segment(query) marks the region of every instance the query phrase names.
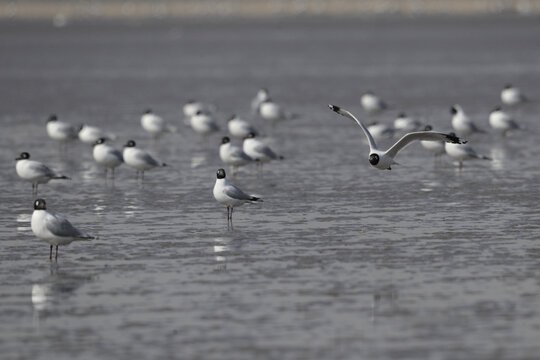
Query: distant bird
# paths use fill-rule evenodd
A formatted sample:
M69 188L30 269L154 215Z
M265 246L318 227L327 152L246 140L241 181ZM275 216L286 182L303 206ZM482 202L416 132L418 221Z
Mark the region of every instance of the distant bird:
M112 174L113 179L114 175L115 168L119 166L124 162L122 152L107 143L105 138L99 138L95 143L93 149L93 157L96 162L105 168L105 177L107 174L107 170L111 168Z
M193 130L202 136L206 137L221 130L220 127L213 117L209 114L203 111L199 111L194 115L190 118L190 124Z
M74 140L78 138L78 133L75 127L68 123L60 121L56 115L53 114L48 117L46 128L48 136L52 139L58 141L62 145Z
M382 123L375 122L368 125L367 126L367 127L369 131L372 135L374 139L378 141L380 140L392 138L394 135L396 130L392 127Z
M514 130L520 129L519 125L509 114L505 112L498 106L490 113L489 118L489 123L492 128L500 132L505 137L509 131Z
M78 134L78 138L83 142L90 145L94 145L98 139L103 138L112 140L116 139L116 135L104 131L97 127L84 124L80 126Z
M176 132L176 128L170 125L161 117L155 114L151 109L147 109L141 117L141 125L143 129L147 132L155 139L159 138L166 133L172 133Z
M55 259L58 260L58 246L63 245L67 245L74 241L81 240L90 240L95 238L76 228L65 218L51 211L47 210L45 199L36 199L34 202L34 210L31 219L31 228L36 237L50 244L50 258L52 261L52 254L53 246L56 246L56 252Z
M283 159L283 157L277 154L266 144L258 139L254 133L250 133L243 141L243 149L246 154L253 159L260 162L261 164L273 160Z
M388 108L388 105L371 91L367 91L360 97L361 105L364 110L370 114L376 114L380 113Z
M19 177L27 181L32 183L32 188L33 194L37 194L38 190L38 185L48 183L52 179L71 179L68 177L58 173L48 167L39 161L29 160L31 155L27 152L22 152L16 159L16 171Z
M528 101L527 97L523 94L519 88L514 86L508 83L501 92L501 101L506 105L513 106Z
M223 137L222 142L219 149L219 155L221 160L225 163L231 167L231 173L234 174L235 168L246 165L254 161L250 156L249 156L239 147L232 144L229 137Z
M463 166L463 161L474 159L491 160L489 157L479 154L468 144L461 143L461 144L457 143L453 144L445 143L445 150L447 154L459 163L459 169L461 170ZM450 135L456 135L451 133Z
M415 131L419 129L422 125L422 123L418 120L410 117L405 114L407 113L402 112L398 114L398 116L394 121L394 128L400 131L409 132Z
M213 113L215 109L216 108L212 105L207 103L194 100L189 100L184 104L183 108L183 112L185 117L190 118L190 117L196 115L198 112Z
M265 88L260 88L251 103L251 108L253 113L256 114L259 112L259 108L262 103L267 101L271 98L270 97L269 91Z
M228 224L232 225L232 216L234 208L243 205L244 203L251 202L263 201L262 199L248 194L229 182L226 178L226 174L224 169L218 169L217 174L217 178L213 190L213 195L217 202L226 206L227 208L227 216Z
M233 136L240 138L244 138L251 132L257 134L257 132L253 125L252 125L247 121L233 114L229 119L227 124L229 133Z
M445 154L445 142L443 141L435 141L424 140L420 141L421 145L427 150L434 154L436 157L440 157L441 155ZM433 129L431 125L426 125L424 129L424 131L432 131Z
M463 136L467 136L473 133L485 133L485 131L477 127L475 123L468 117L461 106L456 104L450 108L450 112L452 116L451 124L453 128L459 135Z
M144 172L153 168L158 167L163 167L168 165L157 160L151 155L147 151L137 148L134 140L130 140L124 145L123 154L123 158L125 163L129 166L137 170L137 179L139 176L139 171L141 174L141 178L144 178Z
M382 151L378 150L375 142L367 127L348 111L337 106L333 105L329 105L330 109L339 114L355 121L362 129L368 140L370 148L369 161L372 166L381 170L391 170L391 165L397 164L394 160L394 158L400 150L413 141L418 140L441 140L447 142L460 143L460 139L454 135L428 131L409 133L405 135L386 151Z
M264 101L260 103L258 110L259 116L266 121L271 122L269 123L273 126L282 121L294 118L295 116L291 114L287 114L283 108L278 104L269 98Z

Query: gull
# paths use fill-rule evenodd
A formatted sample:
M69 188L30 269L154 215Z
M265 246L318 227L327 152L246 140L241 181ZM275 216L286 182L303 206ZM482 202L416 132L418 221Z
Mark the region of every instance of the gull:
M362 95L360 99L361 105L364 109L364 110L370 114L376 114L381 112L388 108L387 104L381 99L377 96L371 91L367 91Z
M154 139L158 138L166 133L171 133L176 132L176 128L170 125L161 117L155 114L151 109L147 109L141 117L141 125L144 130L150 134L151 134Z
M244 139L243 144L243 151L250 157L256 161L260 161L261 163L268 162L272 160L283 159L283 157L276 154L268 145L256 138L256 134L252 132Z
M399 116L394 120L394 128L401 131L408 132L415 131L419 129L422 125L423 124L419 121L406 115L406 113L402 112L397 115Z
M520 129L519 124L507 113L502 110L500 106L498 106L489 114L489 123L492 128L502 133L503 136L506 136L507 132L513 130Z
M505 85L505 86L501 92L501 99L503 103L503 104L511 106L517 105L524 102L528 101L528 100L525 95L523 95L520 89L510 84Z
M468 144L462 143L451 143L453 144L445 143L445 149L446 153L455 160L459 162L459 169L461 170L463 166L463 161L467 160L476 159L491 160L489 157L479 154ZM456 135L451 133L450 135Z
M469 118L460 105L455 104L450 108L450 112L452 116L451 124L454 130L459 134L463 136L469 135L473 133L484 133L485 131L477 127L473 121Z
M207 103L194 100L188 100L186 104L184 104L183 108L184 118L184 122L186 125L190 125L190 121L191 117L195 115L199 112L203 112L209 114L215 112L215 107L212 105Z
M107 133L97 127L84 124L83 123L80 127L78 134L78 138L83 142L90 145L94 145L98 139L103 138L112 140L116 139L116 135L111 133Z
M253 159L249 156L239 147L232 144L229 137L226 136L222 138L222 143L219 149L219 155L222 161L231 167L231 173L234 174L235 168L245 165L253 161Z
M355 121L362 129L368 140L370 148L369 161L372 166L381 170L391 170L391 165L397 164L394 160L394 158L400 150L413 141L418 140L440 140L455 143L460 143L460 139L454 135L429 131L427 132L413 132L405 135L386 151L382 151L378 150L375 141L366 126L355 117L350 112L335 105L329 105L330 109L339 114Z
M123 163L123 157L121 152L112 146L106 143L106 138L99 138L95 143L93 149L93 158L97 163L105 168L105 176L107 176L107 170L111 168L112 174L113 179L114 175L115 168Z
M60 121L56 115L52 113L47 120L46 128L48 136L52 139L60 142L60 144L64 144L70 141L72 141L78 138L78 133L75 127L68 123Z
M255 114L259 112L259 108L262 103L269 100L270 98L269 91L265 88L260 88L251 103L251 108L253 113Z
M234 207L238 207L248 202L255 202L259 201L262 202L263 200L257 197L248 194L229 182L226 178L226 174L224 169L220 168L217 172L217 178L213 190L213 194L216 201L226 206L227 208L227 216L228 224L232 225L232 215Z
M229 133L234 136L241 138L245 138L250 132L257 133L254 127L247 121L235 115L232 115L227 124Z
M190 118L190 124L192 129L204 137L208 136L213 133L217 132L221 129L215 120L208 112L199 111Z
M144 178L144 171L146 171L156 167L163 167L168 165L157 160L153 157L147 151L137 148L135 141L129 140L124 146L123 153L122 153L124 161L128 166L132 167L137 170L137 179L139 176L139 172L141 172L141 178Z
M445 142L443 141L435 141L423 140L419 142L421 143L421 145L427 150L431 152L437 157L442 156L445 152ZM424 129L424 131L432 131L433 129L431 125L426 125Z
M258 109L258 113L262 119L270 122L273 127L279 122L296 118L298 116L295 114L290 114L285 111L280 105L275 102L270 98L267 98L265 101L261 102Z
M29 160L31 155L27 152L22 152L16 159L16 171L19 177L27 181L32 183L33 194L37 194L38 190L38 184L43 184L47 183L52 179L71 179L64 175L57 173L39 161Z
M36 199L34 202L34 210L31 219L31 228L36 237L50 244L50 260L52 260L52 254L53 246L56 246L56 251L55 260L58 260L58 245L67 245L74 241L83 240L90 240L95 238L88 235L75 227L65 218L47 209L45 199Z

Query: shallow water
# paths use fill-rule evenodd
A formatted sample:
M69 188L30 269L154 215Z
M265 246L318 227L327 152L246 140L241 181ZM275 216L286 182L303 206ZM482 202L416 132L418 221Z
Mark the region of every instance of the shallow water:
M241 21L70 24L60 29L41 23L0 23L1 172L0 231L3 244L0 256L0 348L3 358L48 358L320 359L534 359L540 351L540 301L539 188L538 101L510 110L527 130L502 139L492 132L469 137L469 143L494 161L467 162L460 173L447 156L437 162L416 143L400 153L393 171L378 171L367 164L367 146L357 125L329 111L327 103L338 103L371 122L359 107L359 95L370 88L385 97L394 108L376 119L390 123L401 109L447 132L450 128L449 106L457 102L486 130L488 113L498 102L499 91L507 81L521 86L532 99L540 99L540 22L535 18L448 19L310 20L256 23ZM227 229L225 208L215 203L211 191L220 162L217 156L218 135L202 141L182 124L181 105L191 97L216 104L221 125L232 112L248 117L251 98L262 85L299 117L274 129L254 120L285 160L265 165L262 177L253 169L244 169L231 181L264 198L264 203L235 209L233 231ZM131 137L171 165L148 172L143 183L136 181L132 169L120 167L114 182L104 180L102 171L93 163L89 147L79 143L63 154L46 135L44 123L50 112L69 122L96 124L119 134L118 147ZM16 178L13 160L22 150L73 177L71 181L53 181L40 187L39 195L47 200L49 208L68 217L74 225L100 238L60 247L58 263L48 261L48 245L35 239L29 227L33 198L30 185ZM139 127L139 115L148 107L179 127L181 133L167 136L155 144Z

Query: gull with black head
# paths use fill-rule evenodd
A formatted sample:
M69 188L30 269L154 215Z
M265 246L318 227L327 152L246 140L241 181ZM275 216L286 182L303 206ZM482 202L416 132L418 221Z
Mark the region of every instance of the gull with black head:
M122 153L117 149L111 145L106 143L106 138L99 138L95 143L93 149L93 158L97 163L105 168L105 176L107 176L107 170L111 168L112 176L114 179L115 168L119 166L124 162Z
M139 173L141 173L141 179L145 178L144 177L144 171L146 171L156 167L163 167L167 166L167 164L157 160L148 152L137 147L135 141L129 140L124 146L123 153L122 153L124 161L127 165L137 170L137 178L139 178Z
M31 155L27 152L22 152L16 159L16 171L18 176L24 180L32 183L33 194L37 194L38 190L38 185L47 183L53 179L71 179L68 177L58 173L39 161L29 160Z
M452 143L461 143L460 139L454 135L430 131L414 132L406 134L392 146L388 150L384 151L378 150L375 142L367 127L348 111L337 106L333 105L329 105L330 109L343 116L355 121L362 129L368 140L370 148L369 161L372 166L381 170L391 170L392 165L397 164L394 159L398 152L410 143L419 140L432 140L436 141L440 140Z

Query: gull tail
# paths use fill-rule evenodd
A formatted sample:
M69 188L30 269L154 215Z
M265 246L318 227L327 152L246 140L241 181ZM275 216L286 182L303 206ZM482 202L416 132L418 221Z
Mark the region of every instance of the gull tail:
M53 179L62 179L71 180L71 178L67 176L63 175L55 175L55 176L51 178Z
M257 202L255 201L263 202L263 201L262 199L257 197L251 196L252 197L248 200L253 201Z

